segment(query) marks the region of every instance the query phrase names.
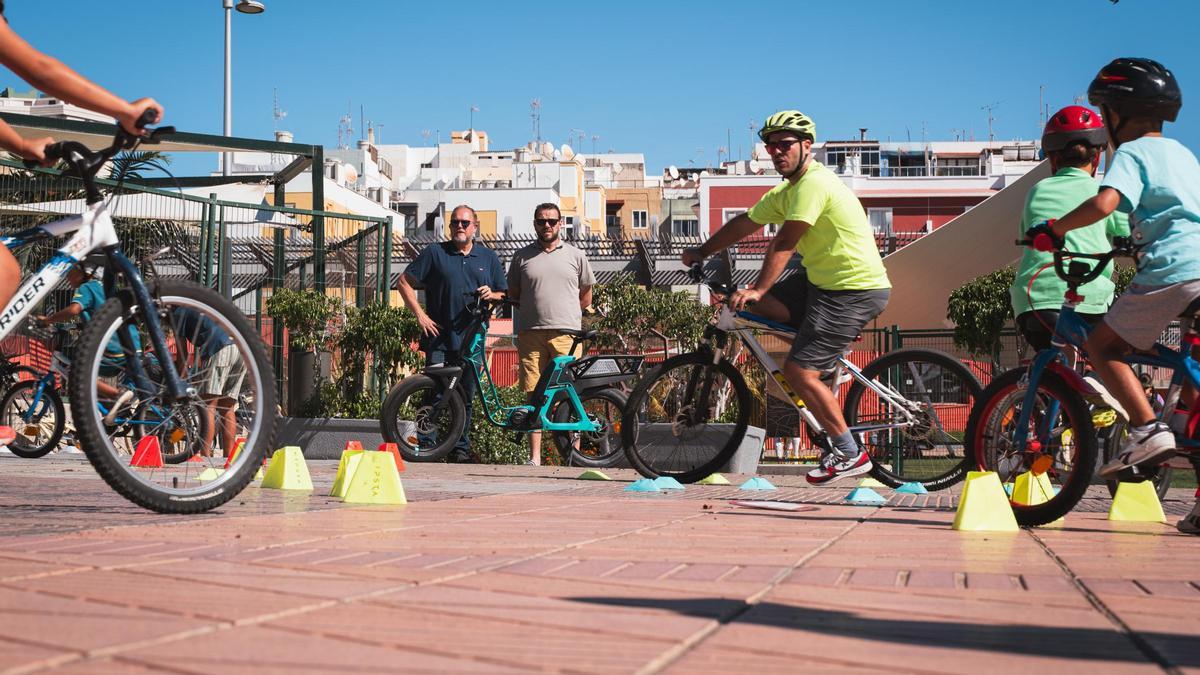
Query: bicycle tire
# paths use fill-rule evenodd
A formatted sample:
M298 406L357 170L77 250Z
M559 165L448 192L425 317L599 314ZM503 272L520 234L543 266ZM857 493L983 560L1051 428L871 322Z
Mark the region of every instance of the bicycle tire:
M30 422L23 419L25 413L21 413L20 421L9 425L18 431L16 438L7 448L16 456L29 459L42 457L54 450L61 441L65 427L65 408L57 389L49 385L42 392L41 410L36 425L43 428L43 419L46 413L51 413L53 417L49 435L45 441L35 444L28 442L29 437L22 433L21 425L28 426ZM10 423L9 413L10 407L14 405L17 398L26 390L33 390L41 383L37 380L23 380L11 386L0 400L0 420Z
M1121 440L1127 434L1128 422L1122 419L1118 418L1103 437L1100 464L1105 464L1112 460L1115 456ZM1153 479L1158 497L1160 501L1165 499L1171 484L1174 470L1169 464L1163 464ZM1119 481L1114 479L1105 479L1105 484L1111 496L1115 496Z
M414 375L405 378L398 383L386 399L390 404L381 414L382 435L396 443L403 459L413 462L431 462L443 459L452 451L467 425L465 404L458 388L445 393L440 382L426 375ZM449 396L448 405L441 409L450 416L442 420L431 420L428 416L432 404L428 398L443 394ZM428 449L419 446L422 434L440 433L441 439L434 438L433 443ZM414 396L423 396L418 403L408 404ZM401 422L412 424L412 428L401 429ZM400 419L404 415L412 415L414 420Z
M1060 415L1065 413L1072 435L1070 451L1074 466L1070 477L1053 497L1038 505L1025 505L1010 501L1017 521L1022 526L1044 525L1065 516L1082 498L1094 476L1098 451L1096 436L1088 407L1084 399L1054 372L1044 371L1037 388L1062 405ZM1015 419L1016 409L1005 407L1008 412L1001 414L1001 406L1021 403L1024 394L1021 385L1027 372L1026 368L1016 368L996 377L983 392L968 421L967 436L974 468L998 473L1002 482L1013 480L1021 468L1028 470L1031 460L1028 452L1022 451L1020 456L1008 456L1006 461L991 450L1001 444L996 429L997 422ZM1066 438L1064 432L1056 434L1059 439ZM1036 454L1045 456L1040 448ZM1061 426L1056 423L1053 428L1057 429Z
M861 373L869 380L887 377L899 367L908 366L899 371L912 378L913 387L919 378L923 386L925 376L930 377L939 400L930 401L927 396L920 413L920 423L891 434L885 431L855 434L859 445L868 451L873 461L872 476L892 489L909 482L919 483L928 491L945 489L964 479L968 464L968 455L963 448L961 460L949 466L946 459L905 458L904 454L921 452L923 447L943 445L949 461L954 460L955 432L944 427L941 418L961 419L963 424L983 389L979 381L961 361L947 353L932 349L911 348L896 350L885 354L867 364ZM870 390L856 377L847 393L843 407L845 423L853 428L871 416L863 407L871 408L864 395ZM914 364L936 365L937 371L926 371L916 378L918 371ZM918 472L917 461L938 462L929 466L930 471ZM904 445L899 461L894 460L897 443ZM937 406L943 406L943 411L938 413ZM901 394L911 399L902 389Z
M621 439L626 458L634 469L647 478L669 476L683 483L695 482L723 468L737 450L747 431L751 394L740 372L725 359L713 365L711 356L697 352L670 357L645 375L630 394L622 416ZM709 428L710 414L715 405L705 405L705 413L697 424L681 417L696 404L690 399L695 390L686 386L680 391L668 380L673 370L696 367L701 370L688 375L688 382L716 371L732 386L734 419L728 439L716 442L715 452L695 465L679 465L677 459L683 442L704 436L701 449L713 445L708 439L720 436L715 433L691 433L693 427ZM677 439L674 453L668 448L653 452L656 447L646 440L662 435L664 426L670 426L670 438ZM644 411L647 416L644 430L638 411ZM657 406L651 406L651 392L656 392ZM666 382L665 389L660 385L660 380Z
M610 411L606 406L605 413L615 413L597 421L603 425L599 432L581 432L559 431L552 432L553 439L564 465L600 468L613 466L620 458L622 448L620 438L621 416L628 399L622 392L611 387L580 392L579 396L585 410L591 414L588 403L600 400L614 406ZM574 409L569 400L564 398L556 403L550 417L554 422L563 423L575 421ZM596 447L600 454L588 454L582 450L588 447ZM580 449L575 446L575 438L579 439Z
M114 438L109 438L101 415L95 386L108 342L127 321L126 310L120 297L111 298L94 314L81 333L70 383L70 406L84 452L98 473L114 490L136 504L160 513L183 514L199 513L216 508L238 495L253 479L269 449L273 448L279 418L275 401L275 379L263 343L242 312L226 298L210 289L191 282L160 280L149 285L155 304L151 309L160 315L164 333L173 329L173 308L191 308L226 333L238 350L239 366L245 369L242 382L255 392L253 426L243 431L247 441L228 469L221 470L225 461L207 457L205 462L151 467L133 467L129 448L118 448ZM174 402L174 406L207 406L199 395ZM129 315L133 329L144 330L142 310ZM161 393L161 383L153 383L159 390L139 393L143 403ZM199 478L208 468L219 475L209 480ZM154 348L146 334L141 341L147 350ZM126 353L127 363L135 356ZM161 477L163 484L152 482Z

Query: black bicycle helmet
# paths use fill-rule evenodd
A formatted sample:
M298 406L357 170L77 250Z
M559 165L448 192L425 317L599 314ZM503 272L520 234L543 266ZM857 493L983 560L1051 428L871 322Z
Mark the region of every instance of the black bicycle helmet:
M1103 68L1089 86L1088 93L1089 101L1094 105L1107 107L1123 118L1132 117L1145 117L1174 122L1182 103L1181 91L1173 74L1161 64L1153 60L1140 58L1117 58Z

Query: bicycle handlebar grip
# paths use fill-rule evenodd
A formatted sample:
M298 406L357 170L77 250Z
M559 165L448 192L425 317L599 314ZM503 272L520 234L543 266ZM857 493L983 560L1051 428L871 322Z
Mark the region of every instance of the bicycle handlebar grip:
M1035 235L1032 241L1033 248L1041 252L1053 252L1056 248L1055 243L1049 235L1042 233Z
M147 125L155 123L158 120L156 111L151 108L146 108L135 124L140 129L146 127Z
M702 273L703 265L699 261L690 265L689 270L689 275L693 281L698 282L696 283L703 281L703 271Z
M43 152L44 156L47 161L59 161L65 156L64 143L62 142L50 143L45 147ZM36 168L42 164L36 160L24 159L23 162L24 166L29 169Z

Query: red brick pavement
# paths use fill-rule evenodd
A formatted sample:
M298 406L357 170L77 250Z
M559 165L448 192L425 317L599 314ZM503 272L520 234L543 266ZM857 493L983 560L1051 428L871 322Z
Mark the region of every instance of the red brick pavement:
M403 479L412 503L401 507L347 507L322 495L332 482L334 463L310 462L318 492L310 495L251 489L217 513L187 518L149 514L114 496L77 458L0 458L0 668L14 672L501 672L538 670L584 672L935 672L1200 670L1200 539L1178 535L1171 526L1109 524L1095 495L1061 527L1009 534L968 534L951 531L953 494L904 498L877 509L838 504L848 487L809 489L794 479L779 479L780 490L765 497L817 504L815 511L788 513L738 509L727 504L736 488L691 486L681 495L634 496L622 492L625 482L587 483L570 479L576 471L521 467L410 466ZM1190 505L1169 500L1167 511L1180 514Z

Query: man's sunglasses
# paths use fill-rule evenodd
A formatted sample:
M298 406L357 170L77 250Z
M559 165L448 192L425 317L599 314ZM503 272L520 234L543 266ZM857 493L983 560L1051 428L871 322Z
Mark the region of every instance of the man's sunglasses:
M535 224L540 225L548 225L553 226L558 224L560 220L559 218L535 218Z
M794 139L788 139L790 140L785 140L773 142L766 142L765 146L768 151L774 151L786 153L794 145L802 141Z
M474 221L462 219L454 219L450 221L451 226L456 227L466 228L472 226Z

